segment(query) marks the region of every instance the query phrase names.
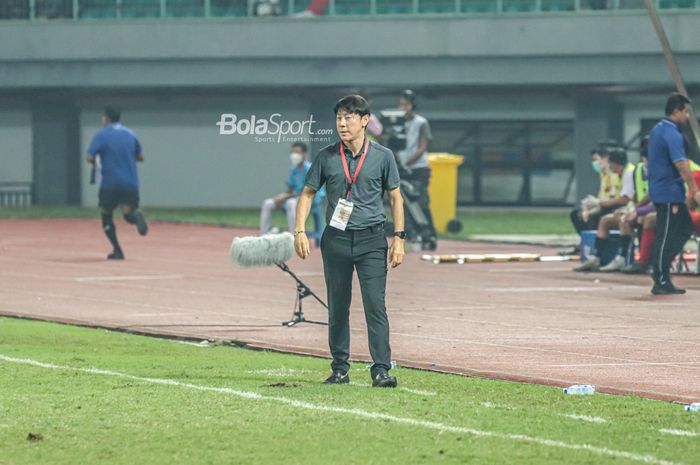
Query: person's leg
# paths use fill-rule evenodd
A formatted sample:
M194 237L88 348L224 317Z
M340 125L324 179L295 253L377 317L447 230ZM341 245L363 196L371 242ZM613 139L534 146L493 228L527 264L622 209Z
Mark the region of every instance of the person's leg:
M292 197L285 201L285 207L287 218L288 224L288 228L289 232L293 234L295 229L296 210L297 204L297 197Z
M107 190L99 190L99 205L101 209L101 219L103 231L113 248L113 252L107 256L108 259L123 259L124 257L123 252L118 241L116 233L116 228L113 221L113 210L118 206L118 200L115 191Z
M353 256L358 275L362 296L366 322L368 330L369 350L373 360L371 371L372 379L382 372L388 372L391 368L390 329L385 304L387 269L387 257L388 247L383 229L369 233L356 234Z
M682 203L683 204L673 204L671 214L670 250L671 260L683 252L685 246L693 232L693 223L686 204Z
M331 366L333 372L347 373L350 367L349 360L350 332L349 315L352 293L352 278L354 269L351 252L352 246L352 233L338 231L333 228L327 228L321 242L321 248L327 292L327 296L329 311L329 321L328 330L329 348L333 359Z
M140 235L145 236L148 231L148 226L142 213L139 209L139 197L138 192L123 192L121 200L123 202L122 209L123 217L125 221L136 226Z
M648 266L654 245L655 241L656 213L654 212L646 215L643 222L643 226L642 236L640 242L640 254L639 263L645 266Z
M101 214L103 230L113 248L113 252L108 255L108 259L123 259L124 255L117 238L115 225L113 221L113 212L102 208Z
M432 213L430 208L429 185L431 176L431 172L430 168L424 168L421 173L421 190L420 188L421 195L419 199L419 204L427 220L430 233L432 238L435 238L437 235L433 220Z
M260 235L264 235L268 233L270 229L272 213L275 208L274 199L268 197L263 203L261 208L260 223Z
M581 217L581 210L578 208L571 210L569 217L574 228L579 236L583 228L584 223Z
M671 254L671 244L673 240L671 236L672 228L672 223L671 204L656 204L657 220L655 230L655 241L652 255L654 285L662 287L671 285L670 276L670 268L673 257Z

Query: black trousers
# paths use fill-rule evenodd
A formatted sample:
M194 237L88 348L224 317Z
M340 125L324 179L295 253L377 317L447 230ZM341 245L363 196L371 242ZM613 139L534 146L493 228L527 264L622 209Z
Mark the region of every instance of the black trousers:
M579 208L575 209L570 212L570 218L572 223L578 234L586 230L593 230L597 229L600 219L607 214L613 212L614 208L604 207L606 208L601 208L599 212L590 215L587 221L584 221L581 216L582 210Z
M373 378L379 371L391 369L391 352L389 340L389 324L385 304L385 296L387 272L387 259L388 245L385 237L383 224L359 231L341 231L332 227L327 227L322 235L321 246L329 309L329 347L333 358L331 366L333 371L347 372L350 367L349 361L350 331L349 313L351 301L353 272L357 269L368 331L369 349L373 362L371 373Z
M667 203L661 204L655 203L657 217L655 231L655 240L651 260L653 267L653 278L655 284L663 285L670 282L670 270L674 257L681 253L685 244L689 239L694 230L694 226L687 207L685 203ZM677 208L676 214L672 211Z

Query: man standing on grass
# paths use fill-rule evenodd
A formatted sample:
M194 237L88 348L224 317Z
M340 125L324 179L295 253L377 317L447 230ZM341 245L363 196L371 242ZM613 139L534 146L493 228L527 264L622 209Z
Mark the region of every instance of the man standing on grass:
M93 138L87 152L87 161L94 166L96 157L99 156L101 171L101 179L99 191L99 205L101 209L103 229L113 248L113 252L106 257L111 260L121 260L125 258L116 235L116 230L113 220L113 211L117 206L121 206L124 219L129 223L136 225L139 234L143 236L147 234L148 226L142 214L138 209L139 203L139 182L136 163L144 160L140 142L131 130L120 123L121 111L113 107L107 107L102 118L103 128Z
M389 340L389 325L385 303L388 252L392 268L402 264L404 253L404 226L403 203L399 187L400 180L394 156L390 150L368 139L364 133L370 119L370 106L360 95L349 95L338 101L334 109L340 141L321 150L308 173L303 191L297 205L295 237L295 251L304 260L309 254L309 243L304 228L316 192L325 184L328 202L327 217L329 226L325 229L321 242L321 247L329 306L329 345L332 356L332 375L326 380L326 384L348 384L350 332L349 315L352 292L352 278L355 268L358 273L368 331L369 348L373 363L371 368L372 386L377 387L397 387L397 379L387 373L391 368L391 352ZM390 249L387 243L384 231L385 216L382 198L388 192L396 231Z
M652 254L654 283L651 293L656 294L684 294L685 290L674 286L670 278L670 269L674 257L683 251L685 245L693 231L693 225L686 202L686 192L684 184L688 186L690 196L688 202L693 209L700 201L700 193L690 170L681 126L687 123L690 117L690 99L683 95L674 92L667 100L665 111L666 116L651 131L649 143L649 193L657 212L654 249Z

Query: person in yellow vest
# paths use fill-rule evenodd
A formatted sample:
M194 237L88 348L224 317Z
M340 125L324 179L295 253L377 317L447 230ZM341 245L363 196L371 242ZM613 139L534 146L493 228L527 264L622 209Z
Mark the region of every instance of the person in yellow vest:
M609 167L609 149L605 147L599 147L591 151L592 164L593 168L600 176L600 189L596 198L590 195L581 201L581 206L571 211L570 218L573 225L579 235L583 231L596 229L601 218L605 215L612 212L618 207L617 202L620 196L621 188L621 178Z
M632 231L636 228L642 227L639 249L639 258L635 261L623 267L620 271L627 274L641 274L646 273L649 269L650 258L654 243L655 236L656 214L655 207L649 196L648 165L648 145L649 135L643 139L640 153L641 157L641 161L635 170L635 189L637 198L634 210L630 210L625 216L625 220L621 229L630 227Z
M606 242L612 229L619 228L627 209L628 204L635 199L635 186L634 182L635 164L629 163L625 150L621 148L615 148L610 151L609 158L610 169L623 181L619 198L608 200L604 205L615 208L614 212L603 216L598 225L595 244L596 255L590 257L582 264L573 270L578 271L615 271L620 269L627 263L624 257L632 242L632 236L630 231L628 235L621 235L620 246L615 257L612 261L601 268L600 260L603 250L607 246Z

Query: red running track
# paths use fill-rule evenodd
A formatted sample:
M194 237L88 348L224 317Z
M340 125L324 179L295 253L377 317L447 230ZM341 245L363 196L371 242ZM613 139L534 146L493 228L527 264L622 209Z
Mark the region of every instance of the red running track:
M502 263L435 266L410 253L401 267L391 271L387 291L394 357L401 365L471 375L560 386L578 383L595 383L600 391L687 402L700 401L700 277L678 276L675 283L690 290L686 296L656 297L649 295L650 277L613 274L579 274L571 271L572 263ZM255 234L252 230L154 223L147 237L139 237L133 227L118 222L118 231L127 259L119 263L105 260L108 247L97 220L0 220L0 314L111 328L142 333L242 342L252 346L291 352L327 356L326 327L304 324L290 329L279 324L291 316L295 294L294 280L276 268L236 269L229 263L228 250L233 235ZM366 332L358 286L355 280L352 310L352 355L355 360L368 360ZM292 259L289 266L325 300L320 251L316 248L308 260ZM553 252L551 249L442 241L439 253ZM308 319L325 320L325 308L306 298L305 309Z

